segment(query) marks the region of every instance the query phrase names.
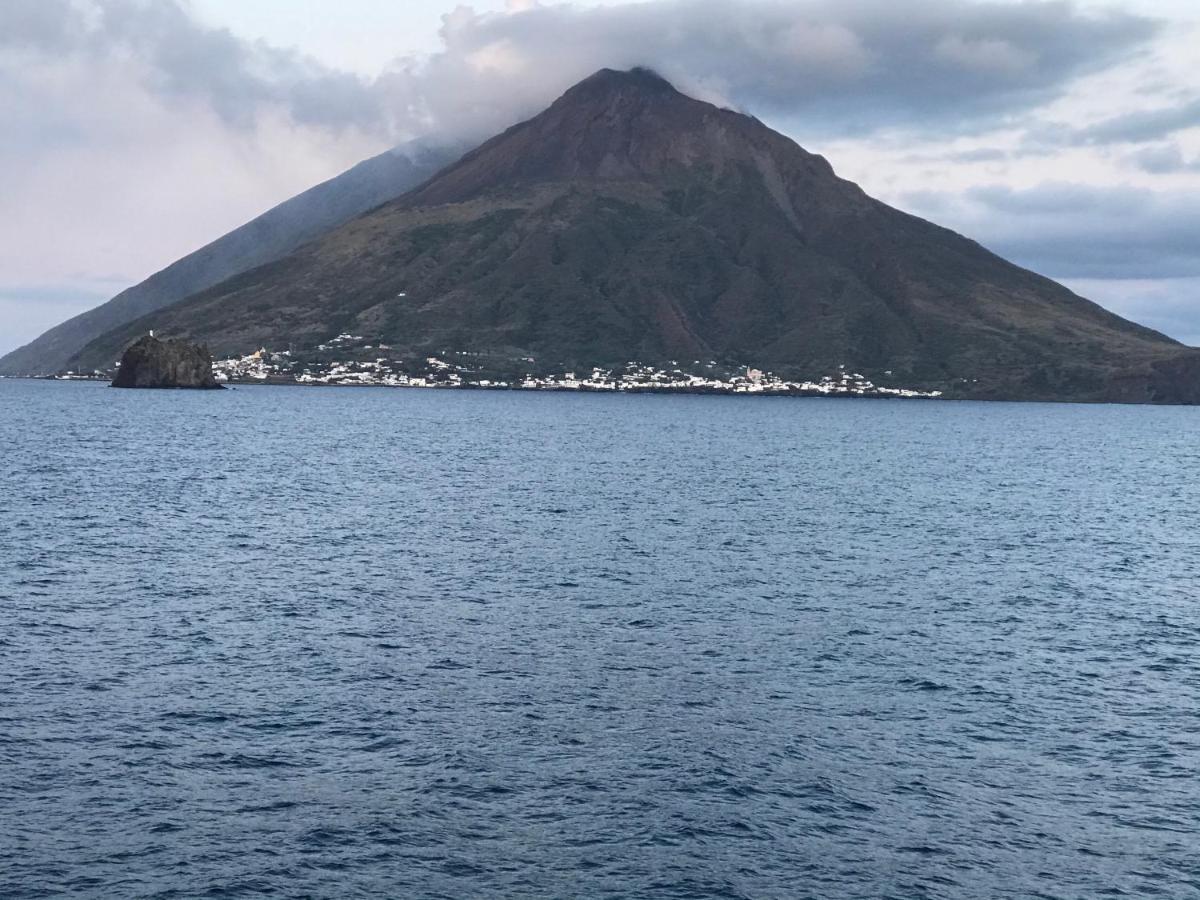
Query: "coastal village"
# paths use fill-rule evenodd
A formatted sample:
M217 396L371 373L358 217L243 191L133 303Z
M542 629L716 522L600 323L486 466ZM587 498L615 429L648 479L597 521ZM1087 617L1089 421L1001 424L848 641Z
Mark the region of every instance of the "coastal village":
M531 370L516 377L488 376L486 358L471 352L448 352L415 360L397 360L389 355L390 345L367 343L365 337L344 333L317 347L316 352L301 359L289 351L260 350L245 356L215 360L213 364L215 378L222 383L292 383L305 385L376 386L420 388L456 388L610 392L650 392L932 398L941 397L941 392L877 385L863 375L843 368L818 380L792 381L755 368L728 369L714 361L694 360L689 367L674 360L661 367L632 361L616 369L594 368L584 372L564 370L560 373L533 374L535 359L520 359Z
M494 356L459 350L407 361L393 357L389 345L366 343L364 337L343 333L307 353L261 349L243 356L213 360L213 378L220 384L291 384L313 386L372 386L413 388L653 393L696 393L937 399L944 393L877 384L865 376L840 365L835 373L813 380L791 380L751 367L732 367L713 361L694 360L689 366L672 360L663 367L632 361L620 367L534 374L536 360L527 356L516 361L529 369L516 377L487 374L497 367ZM109 380L113 373L99 371L86 373L71 371L54 376L58 380ZM503 367L511 369L514 361L505 359Z
M750 367L722 365L715 360L693 360L690 365L671 360L664 367L633 361L616 368L593 368L582 372L563 367L561 372L545 372L532 357L499 360L494 355L463 351L444 351L440 355L408 360L395 358L389 345L367 343L365 337L343 333L308 352L258 350L243 356L213 360L214 380L220 384L287 384L311 386L364 386L412 388L651 393L688 393L936 399L943 397L943 391L880 385L860 373L839 366L837 371L814 380L788 380L774 373ZM114 372L70 372L55 375L56 380L110 380ZM498 370L515 368L526 370L517 376L493 374Z

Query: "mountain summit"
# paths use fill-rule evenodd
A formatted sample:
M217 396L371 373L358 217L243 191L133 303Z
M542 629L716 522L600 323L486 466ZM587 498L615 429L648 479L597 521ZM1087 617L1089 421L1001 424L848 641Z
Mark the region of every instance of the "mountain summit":
M964 237L880 203L835 174L830 164L752 118L690 98L648 69L627 71L602 70L571 88L545 111L491 139L417 188L284 257L107 334L87 346L74 362L82 368L109 364L132 339L150 328L208 343L220 355L267 347L313 347L344 331L364 335L406 354L469 351L571 366L709 358L815 378L844 365L869 375L960 397L1200 402L1200 353L1104 310L1052 281L1012 265Z
M816 175L832 180L833 171L823 158L808 153L755 120L685 96L658 74L644 68L625 71L603 69L571 88L542 114L488 141L407 198L415 204L458 202L497 186L552 181L656 179L675 171L710 168L713 175L726 174L731 166L744 163L762 169L771 191L784 203L780 173L770 167L775 155L801 165L796 175Z

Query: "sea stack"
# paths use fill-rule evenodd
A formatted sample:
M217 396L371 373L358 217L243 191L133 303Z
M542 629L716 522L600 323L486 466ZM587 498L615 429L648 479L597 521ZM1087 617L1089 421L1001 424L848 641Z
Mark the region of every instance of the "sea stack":
M117 388L184 389L218 390L223 389L213 376L211 354L206 346L173 339L164 341L147 334L125 349L118 372L111 385Z

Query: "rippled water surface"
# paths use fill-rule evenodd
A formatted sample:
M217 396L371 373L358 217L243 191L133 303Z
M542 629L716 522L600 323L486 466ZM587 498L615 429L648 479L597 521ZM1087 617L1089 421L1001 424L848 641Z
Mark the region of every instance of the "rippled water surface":
M690 397L553 395L259 387L204 394L111 391L93 384L0 382L0 896L197 896L922 898L1198 896L1200 887L1200 409Z

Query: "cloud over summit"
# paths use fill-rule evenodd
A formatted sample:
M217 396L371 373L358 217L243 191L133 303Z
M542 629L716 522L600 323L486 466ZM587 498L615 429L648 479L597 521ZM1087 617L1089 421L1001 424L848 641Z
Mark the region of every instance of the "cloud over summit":
M1084 14L1069 3L1046 0L1019 3L934 0L904 5L886 0L812 0L800 3L765 0L668 0L602 7L521 3L501 13L480 13L461 5L443 17L440 49L426 59L402 59L373 79L331 69L295 50L247 40L200 23L182 0L7 0L0 12L0 46L28 61L86 59L90 65L124 67L137 72L143 87L164 101L201 100L231 127L249 128L266 114L284 115L299 126L337 130L351 127L400 141L426 131L449 137L481 137L539 109L572 83L603 67L651 66L685 88L728 104L788 117L805 115L816 130L867 129L891 124L982 119L1052 94L1074 76L1103 66L1151 38L1157 26L1150 19L1127 13Z
M923 128L950 119L960 122L991 117L1051 96L1073 77L1103 67L1152 38L1158 25L1147 18L1117 11L1091 16L1064 2L1003 3L944 0L905 5L884 0L815 0L803 3L699 0L667 0L612 7L535 5L517 12L480 14L462 6L444 18L441 50L424 62L400 69L383 80L408 108L423 111L431 122L452 130L469 127L472 118L526 113L549 101L554 93L601 67L651 66L688 91L733 105L788 118L804 117L817 131L866 130L905 123Z

